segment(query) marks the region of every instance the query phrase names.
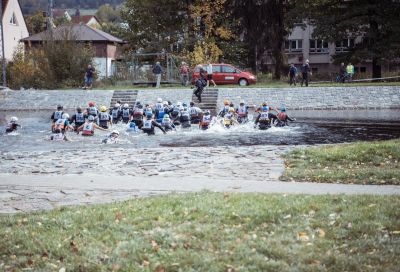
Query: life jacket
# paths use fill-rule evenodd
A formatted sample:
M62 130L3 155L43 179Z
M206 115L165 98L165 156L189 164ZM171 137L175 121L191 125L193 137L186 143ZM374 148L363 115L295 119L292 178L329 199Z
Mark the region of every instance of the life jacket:
M159 111L163 110L164 107L162 103L156 103L155 105L155 109Z
M53 117L55 122L56 121L59 119L61 119L64 112L62 111L55 111Z
M153 112L151 108L148 108L145 110L145 114L146 116L150 114L153 114Z
M185 110L181 112L181 116L180 118L181 122L186 122L190 121L190 116L188 111L186 110Z
M147 131L152 131L154 129L153 122L152 120L145 120L143 123L142 130Z
M209 115L204 115L202 119L201 126L209 126L209 125L211 122L211 116Z
M130 115L130 111L129 108L126 108L122 109L122 115L123 119L128 119Z
M52 140L55 141L63 141L65 139L65 135L62 133L53 133L52 136Z
M88 110L88 114L93 116L97 116L98 115L98 111L96 107L89 107Z
M180 110L178 107L174 107L171 113L171 116L175 118L179 116Z
M83 123L85 122L85 118L83 113L76 113L75 116L75 123Z
M237 110L238 114L238 116L242 117L246 117L247 115L247 107L245 106L239 106Z
M88 136L92 136L94 133L94 129L93 122L88 122L84 124L82 132L82 135Z
M169 118L163 118L161 123L162 123L163 126L169 126L171 123L171 119Z
M144 111L142 110L144 109L136 108L135 107L133 114L134 118L135 117L143 116Z
M109 121L110 119L110 115L106 112L100 112L99 116L99 120L102 121Z
M278 113L277 118L278 116L278 119L283 121L287 119L287 114L283 112L279 112L281 113Z
M113 118L114 119L118 119L120 113L120 109L118 108L113 108L111 113Z
M165 114L165 112L163 108L160 110L158 110L158 114L157 119L161 121L162 117L163 118Z
M54 131L58 130L63 131L65 129L65 125L66 119L59 119L54 123L54 126L53 127Z
M193 118L194 117L198 117L198 109L197 111L196 107L191 107L189 111L190 112L190 116Z
M259 121L262 122L267 122L265 121L269 122L269 113L267 112L264 112L260 113L260 116Z
M224 120L224 125L231 125L232 123L233 114L229 113L225 115Z

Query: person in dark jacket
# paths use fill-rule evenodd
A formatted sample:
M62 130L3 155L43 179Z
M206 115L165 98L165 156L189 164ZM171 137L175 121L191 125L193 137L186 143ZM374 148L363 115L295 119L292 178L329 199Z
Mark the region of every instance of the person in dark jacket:
M289 79L290 87L293 83L295 87L296 85L297 69L294 65L293 62L290 66L289 71Z
M306 61L303 65L301 69L302 74L302 78L301 85L302 87L305 81L305 86L308 86L309 80L309 75L312 75L311 70L309 63L309 60L306 60Z
M156 78L156 88L159 88L160 86L162 70L162 68L160 64L160 62L156 62L156 63L153 69L153 73L155 74Z

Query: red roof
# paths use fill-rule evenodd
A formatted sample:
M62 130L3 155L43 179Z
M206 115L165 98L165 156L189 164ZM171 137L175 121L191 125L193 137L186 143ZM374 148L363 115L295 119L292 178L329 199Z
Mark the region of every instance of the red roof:
M89 15L84 15L82 16L72 16L72 18L71 22L77 24L82 23L87 24L92 18L96 18L94 19L98 22L100 21L95 17L97 16Z

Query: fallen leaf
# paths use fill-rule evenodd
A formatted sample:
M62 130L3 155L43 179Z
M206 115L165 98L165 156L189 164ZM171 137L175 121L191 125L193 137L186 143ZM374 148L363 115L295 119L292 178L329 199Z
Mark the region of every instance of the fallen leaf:
M400 234L400 230L398 230L390 232L393 234L397 234L395 235Z
M159 265L155 268L155 272L166 272L166 269L163 267L165 266Z
M152 246L154 251L158 251L160 248L160 247L156 241L152 240L151 243Z
M146 260L143 260L142 265L145 266L149 266L150 264L150 262Z
M65 272L66 271L65 267L63 267L59 269L59 272Z
M299 232L297 235L297 240L305 242L310 240L309 237L306 232Z
M115 220L121 221L123 218L123 216L121 212L117 212L115 215Z
M376 204L372 203L373 204L369 204L368 207L371 207L369 208L376 206Z
M77 252L79 251L77 246L75 242L76 241L71 240L70 243L71 250L76 253Z
M321 238L325 237L325 231L322 229L318 229L317 232L318 232L318 236Z
M112 269L112 271L119 271L121 268L122 267L118 264L113 264Z
M291 217L291 215L289 214L285 216L284 215L283 219L290 219Z

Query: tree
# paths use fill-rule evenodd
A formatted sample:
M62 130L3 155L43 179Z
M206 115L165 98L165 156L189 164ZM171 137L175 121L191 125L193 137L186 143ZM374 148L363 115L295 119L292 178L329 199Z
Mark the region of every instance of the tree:
M26 22L28 30L28 31L30 34L31 35L42 32L43 31L46 29L46 18L47 17L43 16L43 12L39 11L34 14L26 18Z
M321 0L315 1L299 0L297 8L297 14L301 19L309 18L309 22L315 26L314 35L316 38L323 39L333 42L352 37L362 36L362 41L358 43L346 53L337 54L335 58L338 63L344 60L355 62L364 61L372 61L372 78L381 78L381 66L382 62L391 60L400 56L400 2L392 0Z

